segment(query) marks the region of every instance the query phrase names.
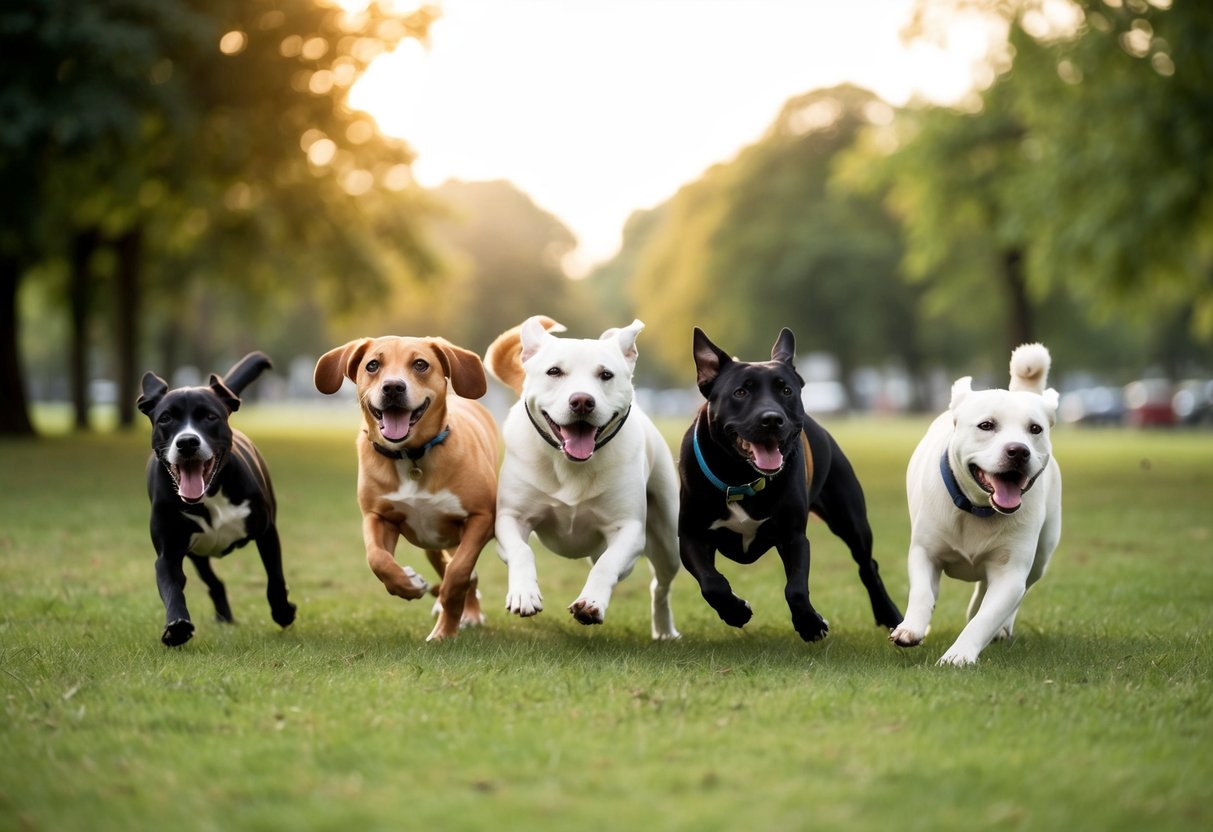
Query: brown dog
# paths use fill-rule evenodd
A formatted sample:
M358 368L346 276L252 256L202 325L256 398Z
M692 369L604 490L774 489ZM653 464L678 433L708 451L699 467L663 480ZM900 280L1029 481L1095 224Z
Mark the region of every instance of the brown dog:
M498 442L494 420L486 408L471 400L485 395L488 381L478 355L439 338L387 337L353 340L324 354L317 363L314 376L316 388L329 395L337 391L346 377L355 382L365 424L356 441L359 463L357 498L363 515L363 534L368 563L390 593L410 601L424 596L430 587L412 568L399 566L393 554L400 535L423 550L440 577L438 620L427 641L454 637L461 627L484 622L476 592L475 564L484 545L494 536Z

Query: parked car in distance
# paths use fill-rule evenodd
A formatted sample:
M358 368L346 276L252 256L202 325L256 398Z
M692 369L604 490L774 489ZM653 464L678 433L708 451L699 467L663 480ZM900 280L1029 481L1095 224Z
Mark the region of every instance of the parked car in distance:
M1188 379L1179 383L1172 399L1172 408L1176 419L1181 425L1213 425L1213 380Z
M1126 423L1132 426L1140 427L1169 426L1175 424L1175 415L1172 404L1174 393L1173 386L1169 380L1158 378L1135 380L1124 387L1124 398L1126 410Z
M1118 425L1122 423L1125 413L1124 396L1121 388L1104 386L1096 386L1075 390L1062 395L1059 406L1059 418L1066 423L1089 425Z

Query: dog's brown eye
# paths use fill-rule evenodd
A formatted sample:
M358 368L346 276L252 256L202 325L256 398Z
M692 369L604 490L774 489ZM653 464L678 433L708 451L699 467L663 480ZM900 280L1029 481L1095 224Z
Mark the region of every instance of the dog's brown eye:
M602 370L599 375L600 380L604 381L609 381L614 377L614 373L608 370Z
M562 375L562 371L559 367L553 366L546 371L546 374L551 377L558 377Z
M739 387L734 391L733 396L737 398L745 398L748 394L748 390L743 387Z
M413 368L417 373L422 373L428 370L430 366L428 362L422 359L417 359L413 364Z
M978 424L977 426L980 430L985 431L991 431L995 430L995 423L989 419Z
M373 359L365 365L365 370L369 373L375 373L380 367L380 361Z
M792 395L792 391L790 387L785 386L782 390L782 395L786 397Z
M1042 433L1043 427L1038 424L1034 423L1029 426L1029 432L1034 435L1038 435Z

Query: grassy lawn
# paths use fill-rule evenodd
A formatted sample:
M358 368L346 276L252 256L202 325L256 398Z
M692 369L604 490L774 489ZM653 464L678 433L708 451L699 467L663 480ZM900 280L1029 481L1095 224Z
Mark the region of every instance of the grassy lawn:
M505 571L490 543L479 569L490 623L449 643L428 646L429 602L406 603L387 595L364 563L354 492L353 424L286 429L280 414L249 407L234 419L264 450L277 484L286 571L300 619L285 633L269 620L260 561L251 547L219 563L239 625L220 626L196 577L187 590L198 633L183 649L168 650L157 642L164 616L154 582L143 476L146 436L60 437L0 446L0 830L265 829L737 829L1204 829L1213 827L1213 510L1213 434L1058 430L1053 440L1065 479L1065 530L1050 573L1025 600L1013 643L988 647L975 669L932 666L960 630L970 586L946 580L931 636L920 649L897 651L874 626L849 555L814 521L813 601L833 627L825 642L806 646L791 630L775 553L754 566L725 568L756 614L743 632L721 624L685 573L674 584L680 642L655 645L648 637L646 569L622 583L603 627L582 628L563 611L580 588L585 566L540 553L539 569L547 610L525 622L503 614ZM884 577L900 606L906 601L904 465L927 420L845 421L831 426L864 481ZM402 559L432 578L424 556L405 547Z

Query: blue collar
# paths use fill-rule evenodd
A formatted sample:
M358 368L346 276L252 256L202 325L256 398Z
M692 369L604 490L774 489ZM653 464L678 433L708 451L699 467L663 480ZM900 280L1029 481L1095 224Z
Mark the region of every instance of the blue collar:
M392 450L372 441L373 448L382 455L389 458L399 460L406 457L415 463L433 447L445 441L451 432L449 426L417 449Z
M940 457L940 470L944 484L952 501L957 508L978 517L991 517L997 512L991 507L975 506L963 493L949 463L947 448Z
M694 453L700 469L703 474L713 486L725 494L726 503L732 503L737 502L747 497L752 497L763 490L768 482L768 477L762 476L747 484L736 486L730 486L720 479L710 470L702 453L698 438L698 428L699 422L697 418L692 433L692 441Z

